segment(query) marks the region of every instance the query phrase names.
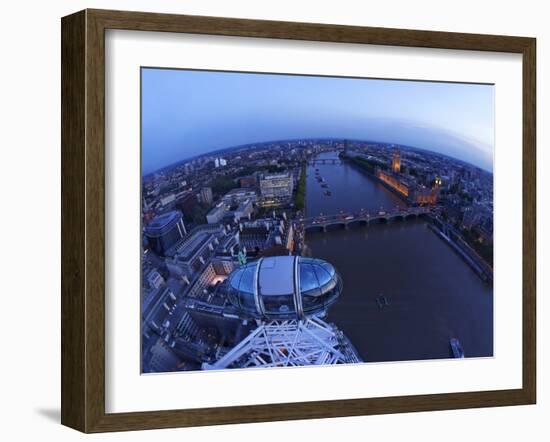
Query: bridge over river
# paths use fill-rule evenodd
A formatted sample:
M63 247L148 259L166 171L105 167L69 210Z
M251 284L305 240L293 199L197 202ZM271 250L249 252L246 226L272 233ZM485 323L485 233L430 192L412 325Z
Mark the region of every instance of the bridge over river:
M307 161L308 166L325 165L331 164L334 165L338 165L342 164L342 161L338 158L317 158L319 157Z
M335 226L340 226L346 228L353 224L368 224L376 222L389 222L393 220L400 220L415 219L422 216L426 216L431 214L431 207L401 207L388 211L360 211L356 213L342 213L335 215L321 216L299 219L298 221L302 226L304 230L320 229L326 231L328 227Z

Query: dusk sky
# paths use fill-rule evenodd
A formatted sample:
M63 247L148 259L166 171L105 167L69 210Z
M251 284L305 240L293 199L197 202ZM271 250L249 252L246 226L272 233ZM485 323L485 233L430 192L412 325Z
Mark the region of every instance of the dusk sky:
M442 153L466 161L490 171L493 167L494 123L494 86L488 85L343 78L156 69L146 68L142 70L142 172L146 174L181 160L220 149L250 143L276 140L310 138L349 138L409 145Z

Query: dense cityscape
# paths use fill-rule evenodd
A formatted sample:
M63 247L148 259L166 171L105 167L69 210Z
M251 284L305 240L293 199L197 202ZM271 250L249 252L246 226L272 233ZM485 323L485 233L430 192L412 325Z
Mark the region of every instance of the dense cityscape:
M371 141L336 139L305 139L276 141L239 146L191 158L144 176L142 180L142 371L146 373L259 366L305 365L313 360L313 343L305 343L291 355L290 344L279 345L278 356L271 348L259 350L259 333L280 333L280 325L305 329L302 336L311 335L324 346L325 351L315 353L315 363L350 363L370 360L369 355L357 350L354 341L327 319L328 308L342 293L341 275L329 264L313 254L307 238L353 229L370 230L370 226L422 221L487 287L492 285L493 221L493 174L452 157L413 147ZM352 169L393 195L395 203L390 205L351 207L339 204L323 171L325 167ZM295 266L301 278L301 291L310 273L318 284L311 288L319 293L287 305L280 293L282 282L268 272L276 266L279 278L285 279L282 270ZM255 299L245 299L247 277L272 298L264 297L260 305L254 305ZM388 310L392 301L389 295L377 294L375 308ZM456 338L450 340L450 357L464 357L464 352ZM307 200L314 187L320 210ZM296 310L307 320L291 321ZM310 330L326 330L326 337L315 334ZM276 296L277 308L268 305Z

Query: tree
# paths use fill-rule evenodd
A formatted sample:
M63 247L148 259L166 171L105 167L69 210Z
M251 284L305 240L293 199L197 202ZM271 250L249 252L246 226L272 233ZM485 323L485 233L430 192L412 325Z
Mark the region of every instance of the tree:
M234 179L227 177L218 177L211 182L210 185L214 194L217 195L222 195L235 188L239 186Z
M306 179L306 165L307 164L303 163L301 169L301 174L299 182L295 202L295 206L297 210L303 210L305 206Z

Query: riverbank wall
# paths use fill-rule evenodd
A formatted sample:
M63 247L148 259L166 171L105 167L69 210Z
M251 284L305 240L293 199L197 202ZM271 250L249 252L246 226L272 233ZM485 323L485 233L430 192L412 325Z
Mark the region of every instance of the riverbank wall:
M491 285L493 284L493 269L467 245L461 238L454 235L449 231L439 222L430 216L430 222L428 226L431 230L455 251L470 267L481 279Z

